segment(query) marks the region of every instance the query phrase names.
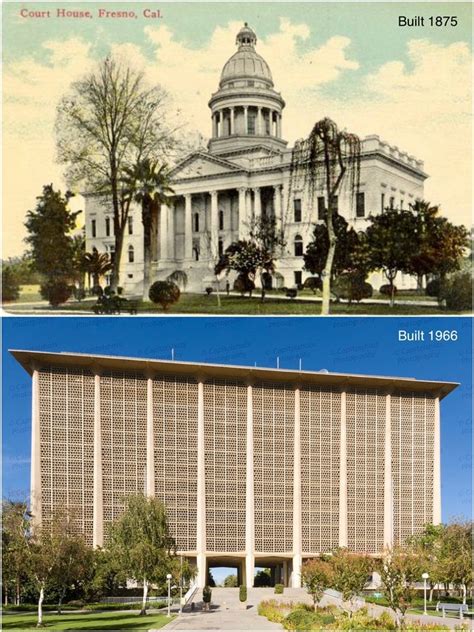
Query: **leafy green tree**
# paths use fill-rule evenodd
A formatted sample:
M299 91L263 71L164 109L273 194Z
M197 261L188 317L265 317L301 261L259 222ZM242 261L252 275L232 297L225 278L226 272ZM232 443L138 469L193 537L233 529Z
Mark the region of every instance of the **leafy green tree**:
M272 585L271 572L272 571L268 568L259 571L255 574L254 581L254 587L268 587Z
M99 548L94 550L91 564L87 575L84 579L84 594L87 601L100 600L103 596L115 594L120 589L126 588L127 580L127 575L120 566L119 562L115 556L108 550Z
M42 195L37 198L38 202L34 211L28 210L25 225L28 231L28 235L25 240L30 245L30 253L36 270L45 278L41 286L43 295L53 304L57 297L62 298L64 292L56 292L55 287L61 288L70 284L74 278L74 241L71 234L76 225L76 219L80 211L73 212L68 208L68 203L73 194L68 191L63 197L60 191L55 191L52 184L44 186Z
M301 573L302 581L308 592L312 596L314 609L316 611L317 604L320 600L323 594L325 589L331 586L333 581L333 569L330 563L321 559L308 559L302 566Z
M390 608L394 611L398 627L401 629L404 624L404 618L407 611L412 606L416 596L416 591L414 587L415 582L419 581L423 571L421 561L419 555L409 548L394 547L387 550L382 561L381 568L381 577L384 595Z
M26 503L6 500L2 504L2 582L6 605L8 602L10 590L14 593L16 606L20 604L22 585L26 579L29 569L28 560L27 536L29 529L30 516Z
M227 576L226 576L224 580L224 586L227 587L237 587L238 585L238 580L236 575L232 574Z
M372 562L368 556L353 553L345 549L339 549L333 555L330 560L333 573L333 585L337 590L341 592L343 601L348 604L347 610L351 617L355 607L355 600L363 591L369 582L372 569Z
M441 557L442 549L443 533L445 529L445 525L437 525L427 524L423 532L412 536L408 539L407 543L420 558L420 564L422 565L423 571L429 573L429 583L430 587L429 596L430 603L433 598L433 593L436 585L443 582L446 576L446 569Z
M110 542L108 546L111 554L115 556L122 570L126 573L128 577L142 583L143 587L143 597L141 615L146 615L148 589L151 582L161 582L172 567L172 562L175 551L175 543L170 533L164 505L158 499L146 497L142 495L135 495L126 499L124 512L118 520L112 524Z
M158 215L161 206L168 203L173 190L170 185L171 180L167 165L158 166L158 162L147 157L131 167L125 167L124 185L129 193L137 203L141 204L142 215L144 253L143 294L143 300L147 300L150 283L152 252L152 233L156 241L158 233Z
M323 278L323 297L321 314L325 315L329 314L332 273L335 255L337 240L334 223L334 218L337 213L337 197L343 184L346 183L352 195L358 191L360 180L360 140L355 134L349 133L345 130L340 130L335 122L328 117L316 122L308 137L296 142L292 151L290 186L304 186L307 190L309 199L311 204L320 191L324 191L327 202L325 221L327 227L328 243L327 256L322 274Z
M472 539L473 535L472 523L468 522L453 522L445 527L442 533L442 542L440 556L440 561L445 570L447 582L460 588L462 596L463 604L466 604L467 592L472 585L473 577L472 557L473 553Z
M398 272L410 273L410 263L412 254L417 248L416 227L416 220L412 212L407 210L387 209L384 213L369 218L370 224L366 231L366 238L369 260L368 265L371 270L382 270L388 280L390 288L390 306L393 306L395 293L394 281Z
M74 185L83 187L112 207L115 242L115 255L113 265L111 284L113 290L117 291L125 231L135 188L123 184L128 170L132 169L146 159L153 160L167 155L175 143L175 132L167 122L167 94L159 87L147 87L143 74L118 59L107 57L98 64L97 68L73 84L58 106L56 124L58 157L60 162L66 165L66 180Z
M14 301L18 299L20 295L20 285L17 276L13 267L9 265L4 265L2 269L2 301L7 302Z
M149 289L149 297L152 302L161 304L164 311L167 311L168 307L178 301L181 293L179 287L174 283L170 281L155 281Z

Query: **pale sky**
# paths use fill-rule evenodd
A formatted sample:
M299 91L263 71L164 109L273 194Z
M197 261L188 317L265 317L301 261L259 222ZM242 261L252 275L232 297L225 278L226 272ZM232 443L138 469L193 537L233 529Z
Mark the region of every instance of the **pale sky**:
M271 66L275 86L287 103L283 116L283 137L290 142L308 134L314 122L326 115L358 135L376 134L425 162L425 170L430 176L425 185L425 198L442 206L443 213L454 222L471 226L471 63L471 3L236 3L202 4L160 3L162 18L145 18L142 10L159 8L155 3L30 3L3 4L3 68L4 74L3 153L3 258L24 252L24 217L47 182L66 190L59 165L55 163L54 119L57 103L69 86L109 52L122 54L134 65L144 68L149 83L160 83L170 94L173 104L190 131L196 130L208 138L211 126L207 102L212 92L216 91L223 65L235 50L235 35L246 20L258 36L257 50ZM98 18L98 8L134 11L136 18ZM55 12L58 7L74 10L91 10L92 18L57 18ZM457 15L457 26L430 27L430 15ZM423 27L400 28L398 15L425 17ZM21 18L20 10L50 12L50 17ZM81 209L81 198L74 199L75 206Z

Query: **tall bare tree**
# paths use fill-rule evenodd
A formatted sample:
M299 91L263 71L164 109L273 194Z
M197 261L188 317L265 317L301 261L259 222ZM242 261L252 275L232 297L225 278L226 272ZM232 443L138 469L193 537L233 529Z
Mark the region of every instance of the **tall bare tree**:
M104 204L112 206L115 241L115 254L110 286L116 291L118 285L125 230L132 201L134 196L129 185L124 182L125 170L132 168L146 159L163 161L175 145L175 131L169 123L168 97L161 87L147 87L143 74L117 59L108 57L98 64L97 68L72 85L69 92L60 102L57 109L56 128L58 161L66 166L66 178L69 183L101 199Z
M337 239L333 220L337 212L337 197L345 179L348 179L349 189L353 195L358 189L360 178L360 139L354 134L339 129L335 122L328 118L317 121L308 137L297 141L293 149L292 154L290 181L290 188L301 185L306 189L308 196L308 202L311 208L320 189L326 193L327 205L325 217L329 243L327 256L323 274L323 298L321 315L329 315L331 276L336 247Z

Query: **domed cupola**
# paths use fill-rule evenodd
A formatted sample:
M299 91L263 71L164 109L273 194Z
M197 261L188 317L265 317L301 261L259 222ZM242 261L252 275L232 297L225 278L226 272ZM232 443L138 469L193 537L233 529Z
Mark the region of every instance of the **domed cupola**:
M209 103L212 113L212 138L209 143L209 152L221 154L230 154L246 148L265 145L282 152L287 143L281 139L281 123L282 113L285 103L280 94L274 90L273 78L268 63L256 52L257 36L246 22L236 36L236 44L238 49L225 64L221 74L218 91L212 95Z

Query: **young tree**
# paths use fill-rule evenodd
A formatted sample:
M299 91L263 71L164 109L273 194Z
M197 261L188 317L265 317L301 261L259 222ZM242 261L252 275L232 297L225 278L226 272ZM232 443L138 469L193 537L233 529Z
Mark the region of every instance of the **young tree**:
M17 300L20 295L20 285L16 274L14 268L10 265L2 265L2 301L6 302L13 301Z
M29 233L25 240L30 246L30 253L36 270L43 276L42 293L50 300L51 304L55 303L55 288L67 287L75 277L74 260L74 240L71 233L76 226L76 218L81 211L74 212L69 209L68 203L73 194L69 191L63 196L60 191L55 191L52 184L44 186L42 195L37 198L38 202L34 211L28 210L25 225Z
M88 252L84 253L82 265L86 273L92 276L93 284L94 287L99 287L101 277L111 270L113 266L109 256L107 253L100 253L95 249L90 253Z
M308 592L313 597L313 604L315 611L318 602L319 602L324 592L324 590L332 585L333 577L333 570L331 565L329 562L319 559L309 559L302 566L301 573L302 581Z
M339 549L331 558L330 562L333 572L333 586L342 593L343 602L348 603L348 610L350 617L355 609L355 600L362 592L370 581L370 573L372 569L372 561L367 556L349 552L347 549Z
M165 165L158 166L158 162L147 157L131 167L125 167L124 183L128 191L135 201L141 205L142 213L144 256L143 287L143 300L147 300L151 274L152 246L152 234L157 238L158 232L158 219L160 207L169 202L169 195L174 192L170 185L169 168Z
M414 583L420 581L421 574L423 573L420 557L408 548L395 547L386 551L381 566L381 578L384 589L384 595L390 607L394 612L398 627L402 629L406 612L412 605L416 596L416 592L414 588Z
M141 615L146 615L147 599L150 582L163 580L166 574L171 570L175 547L174 541L170 534L164 505L158 499L146 497L142 495L129 496L125 503L125 510L121 517L112 525L109 547L110 552L118 561L120 566L127 576L143 584L143 597Z
M135 189L124 182L128 170L133 169L147 159L152 160L167 155L174 144L174 134L166 120L166 93L159 87L148 88L145 84L143 74L108 56L95 70L71 86L70 93L62 99L58 107L56 125L58 156L59 161L66 165L66 178L71 184L85 187L88 192L102 199L112 207L115 242L115 254L112 273L111 288L117 291L125 230L127 225L129 212Z
M224 586L227 587L237 587L238 585L238 579L236 575L235 574L231 574L231 575L226 576L224 580Z
M260 254L260 260L258 268L260 273L261 293L261 300L264 301L265 295L265 279L266 275L273 275L275 268L275 264L278 253L286 244L284 237L283 231L277 227L277 222L275 218L271 216L262 215L251 222L249 235L251 240L259 250Z
M369 265L372 270L382 270L390 284L390 306L393 307L395 291L394 281L398 272L410 272L410 260L417 247L416 222L413 213L407 210L387 209L383 214L369 217L370 223L366 231L366 241L368 249Z
M296 142L292 151L290 187L294 187L301 183L307 191L309 204L312 205L319 190L325 191L327 203L325 221L327 228L329 242L327 256L323 272L323 300L321 313L325 315L329 314L331 279L337 241L337 237L333 221L337 211L337 197L345 180L352 195L358 191L360 179L360 139L354 134L349 133L344 130L339 130L335 122L328 118L324 118L316 123L308 137Z
M28 556L27 539L29 528L30 516L26 503L6 500L2 504L2 582L4 593L5 603L7 605L11 586L15 596L15 604L20 605L21 587L28 573Z
M446 569L441 557L442 549L443 533L446 527L442 524L438 525L427 524L423 532L412 536L408 539L407 543L420 558L420 562L424 572L429 573L429 583L430 587L429 596L429 601L432 602L434 589L436 585L443 582L446 576Z
M472 586L473 578L472 556L473 552L472 541L472 523L466 522L453 522L445 527L442 534L441 557L441 561L444 568L448 582L460 588L464 605L466 603L468 589Z

